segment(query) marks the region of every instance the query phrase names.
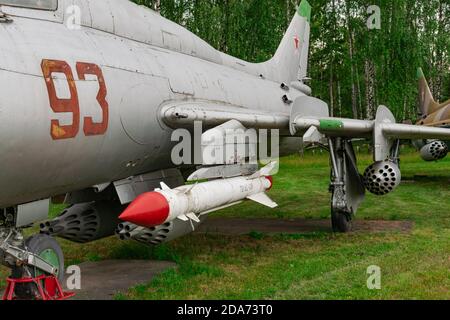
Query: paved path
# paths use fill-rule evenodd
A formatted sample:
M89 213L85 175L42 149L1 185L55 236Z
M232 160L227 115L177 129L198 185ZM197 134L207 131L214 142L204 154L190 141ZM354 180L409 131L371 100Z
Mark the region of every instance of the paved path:
M176 267L175 263L159 261L139 261L133 260L127 261L116 260L112 261L88 262L80 264L81 272L81 284L82 290L76 292L75 300L112 300L117 293L126 292L128 289L137 285L149 283L155 276L170 268Z

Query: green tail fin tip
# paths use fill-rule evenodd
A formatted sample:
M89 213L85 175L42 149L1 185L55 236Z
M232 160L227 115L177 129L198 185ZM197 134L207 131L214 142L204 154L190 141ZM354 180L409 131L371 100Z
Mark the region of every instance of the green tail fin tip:
M419 67L417 70L417 79L419 80L423 78L425 78L425 76L423 72L422 68Z
M297 11L299 15L306 18L309 23L311 20L311 14L312 8L308 1L306 0L302 0L299 6Z

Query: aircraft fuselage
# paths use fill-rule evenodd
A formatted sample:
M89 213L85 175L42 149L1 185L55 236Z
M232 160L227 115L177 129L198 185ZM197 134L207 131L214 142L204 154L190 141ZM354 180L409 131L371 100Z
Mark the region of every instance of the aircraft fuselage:
M12 16L14 22L0 25L0 37L2 44L0 51L0 87L2 91L0 103L0 162L2 166L0 173L0 207L7 207L126 178L134 175L172 167L170 156L173 145L171 138L172 130L161 122L158 115L160 108L175 101L207 101L253 109L265 110L289 114L290 108L281 98L284 92L280 87L280 83L191 55L131 39L98 29L83 27L79 30L70 30L63 23L36 18Z

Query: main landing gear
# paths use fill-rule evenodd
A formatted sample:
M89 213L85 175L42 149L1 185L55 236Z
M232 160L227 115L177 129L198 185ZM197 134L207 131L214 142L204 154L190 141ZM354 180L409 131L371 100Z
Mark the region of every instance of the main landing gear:
M60 284L63 280L64 276L64 257L61 248L55 239L47 235L41 234L35 235L25 240L22 234L22 228L15 227L15 222L14 213L6 213L5 209L0 215L0 264L1 264L11 269L11 274L7 281L8 285L3 298L5 300L61 300L69 298L74 295L63 292Z
M365 195L365 189L363 179L358 170L356 156L351 141L343 138L331 138L328 140L332 171L331 169L331 175L330 192L332 193L331 206L331 213L332 227L334 232L346 233L352 231L352 220L359 206L364 199Z

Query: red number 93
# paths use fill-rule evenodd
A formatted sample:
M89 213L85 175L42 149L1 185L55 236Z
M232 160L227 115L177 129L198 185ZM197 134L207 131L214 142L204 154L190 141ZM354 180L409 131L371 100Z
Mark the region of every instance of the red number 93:
M76 137L79 131L80 125L80 109L77 89L72 70L68 63L64 61L52 60L43 60L41 66L48 92L50 105L51 109L56 113L72 113L73 120L71 125L60 125L59 120L51 119L51 135L54 140L68 139ZM79 80L85 80L86 75L96 75L99 86L99 90L96 99L102 110L102 122L98 123L94 122L92 117L84 117L83 130L86 136L102 135L105 134L108 128L109 114L109 106L106 100L107 90L103 74L99 66L95 64L87 63L77 62L76 67L77 73ZM70 99L62 99L57 96L53 75L53 73L61 73L65 75L68 84L70 95Z

